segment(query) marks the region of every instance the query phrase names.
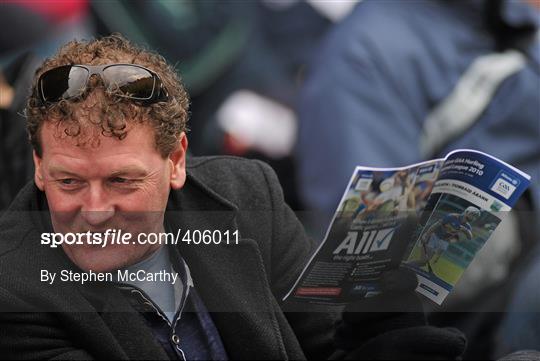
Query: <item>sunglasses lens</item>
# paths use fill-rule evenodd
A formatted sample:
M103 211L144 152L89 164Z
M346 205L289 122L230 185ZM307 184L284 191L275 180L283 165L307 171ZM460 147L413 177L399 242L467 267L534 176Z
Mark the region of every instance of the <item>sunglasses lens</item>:
M88 71L84 68L68 65L53 69L43 74L40 80L40 87L43 99L48 102L52 102L57 101L63 98L66 99L78 96L84 91L88 77Z
M124 96L134 99L146 100L150 99L153 95L155 84L155 77L147 70L136 66L122 65L113 65L103 70L103 78L106 84L109 89L118 89L122 92Z

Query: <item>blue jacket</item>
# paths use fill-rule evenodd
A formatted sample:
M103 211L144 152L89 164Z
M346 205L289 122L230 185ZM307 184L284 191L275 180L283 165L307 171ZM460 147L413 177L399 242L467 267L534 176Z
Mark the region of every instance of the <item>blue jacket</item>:
M314 60L301 95L299 107L300 128L296 154L299 164L299 187L304 203L308 209L333 213L356 165L384 167L406 165L428 158L441 157L454 148L473 148L490 153L518 167L532 175L534 198L540 205L540 109L539 104L540 62L539 41L523 48L526 62L520 70L507 77L497 88L484 111L478 116L473 125L431 154L422 154L420 145L423 128L427 118L436 106L449 96L462 76L477 58L500 51L500 42L486 20L485 2L481 0L457 1L377 1L365 0L358 5L352 13L329 34L318 56ZM504 1L501 11L501 23L510 29L528 26L533 29L526 34L534 34L540 15L522 1ZM504 36L512 35L509 29Z

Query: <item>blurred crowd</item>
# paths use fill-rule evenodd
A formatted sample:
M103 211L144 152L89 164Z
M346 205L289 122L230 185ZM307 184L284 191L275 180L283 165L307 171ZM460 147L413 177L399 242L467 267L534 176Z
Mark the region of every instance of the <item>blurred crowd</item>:
M0 1L0 212L5 211L21 187L33 177L32 154L26 138L24 111L25 101L37 64L70 39L85 39L117 32L164 55L177 68L191 97L189 148L192 155L226 154L262 159L275 168L290 207L310 216L301 218L312 235L321 238L355 166L401 166L444 155L454 148L472 148L490 153L530 174L533 184L496 235L489 241L444 309L431 312L433 324L458 327L470 337L466 358L493 358L521 349L540 349L540 295L537 281L540 274L540 215L540 17L540 0L265 0L239 1L153 0Z

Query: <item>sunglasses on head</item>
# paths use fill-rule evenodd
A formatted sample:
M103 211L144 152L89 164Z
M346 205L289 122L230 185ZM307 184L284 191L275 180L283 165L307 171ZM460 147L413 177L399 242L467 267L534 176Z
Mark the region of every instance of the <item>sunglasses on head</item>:
M38 81L38 90L41 101L45 103L52 103L57 102L63 99L71 99L82 95L87 88L88 82L91 76L95 74L99 75L108 91L120 91L118 95L119 96L149 104L168 100L168 95L166 90L157 74L146 68L139 65L131 64L119 64L97 65L96 66L75 64L60 66L47 71L41 75Z

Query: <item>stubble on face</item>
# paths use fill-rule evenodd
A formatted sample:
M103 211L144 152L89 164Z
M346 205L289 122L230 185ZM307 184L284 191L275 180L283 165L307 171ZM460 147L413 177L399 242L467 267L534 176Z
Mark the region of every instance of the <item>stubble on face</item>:
M81 269L103 272L126 267L147 257L157 250L160 245L139 244L135 241L140 233L156 233L163 232L163 217L171 186L171 181L178 172L170 158L163 158L155 146L154 131L150 126L136 123L129 125L127 136L121 140L99 134L90 142L81 142L72 137L62 136L63 128L53 123L45 123L41 131L42 157L35 156L36 170L36 183L46 194L54 230L61 234L95 232L103 233L108 229L121 229L132 234L133 244L109 245L105 247L93 245L62 245L64 252Z

